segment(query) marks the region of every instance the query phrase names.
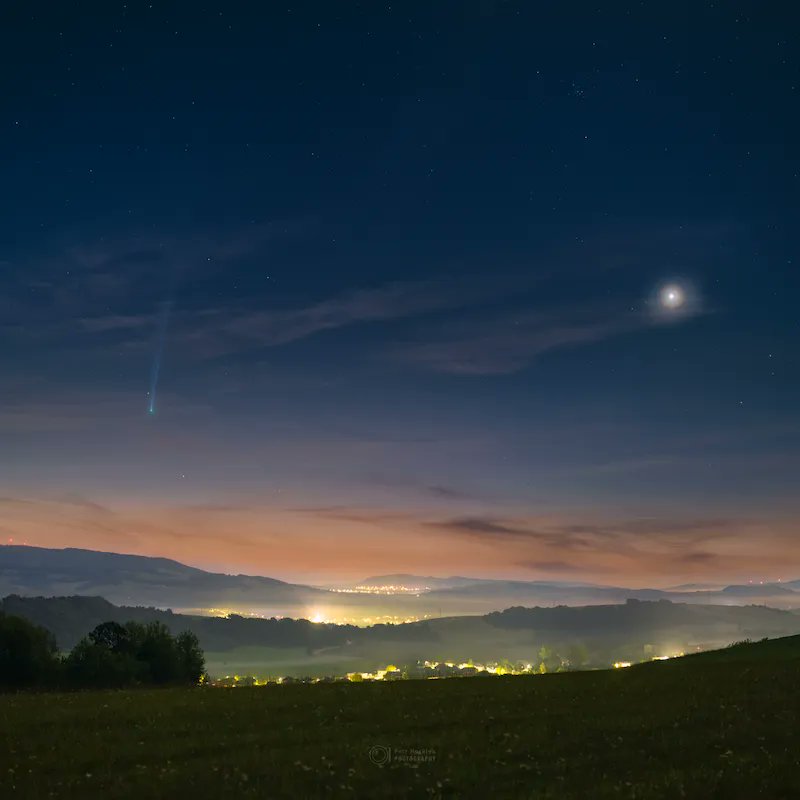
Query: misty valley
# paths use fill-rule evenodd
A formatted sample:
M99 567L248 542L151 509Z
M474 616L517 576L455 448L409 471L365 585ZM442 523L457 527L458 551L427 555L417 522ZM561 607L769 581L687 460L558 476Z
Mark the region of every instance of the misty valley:
M344 592L289 584L267 578L212 574L163 559L86 551L3 546L0 550L0 612L25 618L52 631L60 648L67 651L96 626L104 622L161 622L173 633L193 631L205 653L210 680L239 676L266 682L286 678L343 679L356 674L374 675L392 664L400 675L425 675L424 664L451 665L481 665L494 671L549 672L582 669L600 669L718 648L737 641L792 635L800 630L793 585L723 587L696 591L632 590L604 586L448 579L446 586L430 589L433 580L408 575L369 579L356 585L370 590ZM390 616L396 619L422 611L427 618L409 622L345 624L318 621L322 608L326 616L358 615L362 620ZM152 603L169 597L176 603L218 609L216 615L178 613ZM789 607L774 608L752 602L765 596ZM133 601L123 605L95 595L104 592ZM271 608L287 614L267 616ZM220 610L233 604L237 611Z

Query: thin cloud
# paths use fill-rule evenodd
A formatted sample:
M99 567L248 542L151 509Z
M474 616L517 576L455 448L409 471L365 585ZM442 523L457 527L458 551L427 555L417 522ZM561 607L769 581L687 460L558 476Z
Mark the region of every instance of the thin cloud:
M495 538L499 535L503 537L527 537L539 534L529 529L516 527L487 518L475 517L467 517L428 523L432 527L456 533L462 533L473 536Z
M200 358L213 358L224 355L285 345L322 333L361 324L388 322L447 312L479 304L493 295L478 283L455 286L449 281L421 281L417 282L396 282L374 287L348 290L312 303L291 308L254 309L246 307L193 308L183 309L178 306L173 314L170 347L185 349ZM154 325L154 312L149 310L143 313L82 316L78 322L84 332L99 335L123 334L132 337L134 343L148 340ZM501 293L501 289L495 289L495 297Z
M585 565L577 564L561 560L543 561L532 560L516 562L518 566L540 573L542 572L558 574L573 573L584 573L586 569ZM598 569L594 569L593 572L598 572Z
M141 314L139 315L111 315L99 317L93 317L81 318L79 321L83 329L89 332L96 333L101 333L111 331L129 330L134 330L153 327L153 314Z
M155 237L151 233L76 244L63 244L29 259L10 262L5 270L5 290L0 302L4 327L10 333L26 341L45 341L82 332L96 334L125 331L130 334L152 328L153 305L164 300L164 293L183 285L188 275L194 285L232 266L239 258L265 255L272 240L296 235L298 224L288 223L263 223L231 232L205 235ZM132 297L140 298L137 308L130 305Z
M254 308L246 303L213 307L195 304L190 296L176 304L169 344L201 359L280 346L355 325L440 316L444 318L415 338L390 346L389 353L395 360L428 371L457 375L499 375L520 372L548 351L594 343L659 323L651 315L626 308L571 306L556 315L532 312L523 297L534 286L560 280L577 270L585 255L572 252L545 258L534 275L492 274L491 282L476 279L397 282L358 288L289 308L276 296L274 308ZM150 235L114 242L101 242L69 248L34 265L16 264L12 268L13 297L6 298L10 314L3 314L8 334L34 342L77 334L92 338L81 342L82 349L110 347L130 351L149 342L154 324L154 308L170 284L190 274L196 284L244 257L261 257L275 238L295 234L291 225L272 223L245 229L232 235L183 239L177 236L156 239ZM498 317L490 310L495 300L516 296L520 310ZM454 327L448 311L472 309L472 320ZM131 309L128 302L132 295L147 299L146 304Z
M599 554L612 553L636 560L642 552L659 550L700 552L696 548L739 535L745 526L742 522L730 519L635 519L612 522L591 523L532 519L501 519L485 516L453 517L426 523L428 527L488 545L507 547L512 550L531 548L541 551L542 560L562 560L555 555L571 555L591 558Z
M706 565L718 560L719 560L719 556L714 553L702 551L685 553L678 558L683 562L689 564L695 564Z
M387 511L378 509L355 508L346 506L324 506L322 507L304 507L287 509L292 512L317 517L322 519L380 526L406 522L409 520L409 515L402 512Z
M448 485L437 483L429 483L422 479L406 475L391 474L371 472L363 477L368 484L393 490L402 490L419 495L440 500L453 501L475 501L480 497L485 500L485 495Z
M395 348L393 355L398 360L426 370L454 375L469 376L501 375L521 371L549 351L595 343L628 333L652 327L658 323L645 313L607 307L577 306L563 309L559 314L527 312L507 315L487 321L475 321L468 327L461 325L459 329L432 332L427 339L410 342Z
M475 495L470 493L447 486L437 485L424 486L424 491L431 496L438 498L452 500L471 499L475 499Z
M453 309L475 303L482 295L477 289L465 287L454 290L437 282L411 282L407 283L392 283L377 287L347 291L306 306L290 309L257 310L235 309L206 310L199 314L184 315L178 337L185 342L207 348L210 355L256 347L272 347L304 339L321 332L363 323L397 320Z

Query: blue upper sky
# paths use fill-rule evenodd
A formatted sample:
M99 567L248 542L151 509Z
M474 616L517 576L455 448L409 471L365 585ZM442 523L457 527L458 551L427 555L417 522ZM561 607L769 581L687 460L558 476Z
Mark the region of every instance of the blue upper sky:
M105 3L85 12L60 3L7 4L0 14L0 359L0 493L14 513L0 531L5 538L163 553L206 565L241 565L274 536L285 554L259 563L277 575L323 574L290 544L337 541L344 562L375 571L481 569L483 548L498 555L490 570L511 574L657 575L658 555L695 554L685 568L742 577L751 552L764 555L763 574L776 571L792 542L800 457L797 234L800 66L790 10L773 3L636 3L629 7L471 0L439 3ZM253 517L211 525L195 554L185 519L167 525L164 515L205 504ZM332 509L386 532L397 545L364 562L357 532L328 528ZM232 526L247 530L248 550L223 556ZM664 309L659 292L670 284L684 292L680 309ZM451 536L424 559L431 530ZM281 533L285 514L315 517ZM593 525L592 539L575 544L576 528ZM478 549L461 563L461 542Z

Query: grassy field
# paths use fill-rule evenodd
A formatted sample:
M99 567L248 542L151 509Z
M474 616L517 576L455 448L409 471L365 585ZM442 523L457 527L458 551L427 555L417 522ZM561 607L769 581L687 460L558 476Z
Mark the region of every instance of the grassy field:
M340 652L325 652L309 655L305 648L277 648L246 646L222 652L206 652L206 667L210 675L217 677L236 674L249 675L263 679L274 679L283 675L318 677L329 675L344 675L351 671L366 670L363 658L351 657ZM375 666L370 662L367 666Z
M800 636L788 639L621 670L520 677L363 684L321 684L252 688L11 695L0 698L0 797L140 798L341 797L660 798L800 798L800 694Z

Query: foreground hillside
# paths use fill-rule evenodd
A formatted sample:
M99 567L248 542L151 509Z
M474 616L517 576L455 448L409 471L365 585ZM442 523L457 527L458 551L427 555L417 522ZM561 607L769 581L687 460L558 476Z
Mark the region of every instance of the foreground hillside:
M795 688L800 667L800 636L784 640L621 670L511 678L406 682L391 684L324 684L227 690L204 689L0 697L0 796L92 798L389 797L630 798L675 797L706 798L786 798L800 796L800 753L795 745L799 704Z

